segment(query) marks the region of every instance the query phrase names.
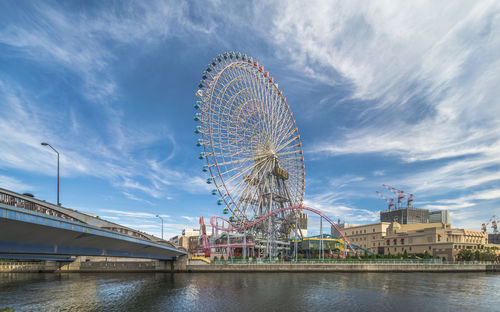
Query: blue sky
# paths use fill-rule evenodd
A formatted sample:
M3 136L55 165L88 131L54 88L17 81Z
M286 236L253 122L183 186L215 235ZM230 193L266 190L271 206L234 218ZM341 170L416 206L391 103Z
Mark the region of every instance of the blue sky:
M500 215L500 10L496 1L423 1L398 4L392 1L256 1L188 1L0 1L0 187L19 192L30 192L47 201L56 202L56 155L39 142L47 141L61 152L61 201L64 206L88 212L160 236L160 228L156 213L165 217L167 238L190 226L197 227L197 217L221 214L222 210L210 193L198 154L193 118L196 86L206 65L217 55L226 51L241 51L260 61L280 85L294 114L304 147L307 176L306 204L350 223L365 223L378 221L378 212L387 206L375 193L384 183L414 194L416 206L431 209L449 209L453 226L477 229L494 214ZM317 231L318 219L311 217L310 230Z

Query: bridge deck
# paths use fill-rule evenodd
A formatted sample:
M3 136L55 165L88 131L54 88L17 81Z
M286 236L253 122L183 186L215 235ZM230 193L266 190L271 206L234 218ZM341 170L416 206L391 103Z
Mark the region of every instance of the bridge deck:
M130 236L83 223L68 220L0 203L0 254L28 254L51 255L78 255L144 258L166 260L172 260L186 253L173 247Z

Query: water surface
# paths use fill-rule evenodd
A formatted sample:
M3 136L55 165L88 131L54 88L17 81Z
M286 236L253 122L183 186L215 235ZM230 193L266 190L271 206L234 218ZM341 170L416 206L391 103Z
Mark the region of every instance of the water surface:
M0 274L0 308L10 307L17 311L236 311L450 311L500 311L500 274L496 273L190 273L173 274L155 273L114 273L18 274Z

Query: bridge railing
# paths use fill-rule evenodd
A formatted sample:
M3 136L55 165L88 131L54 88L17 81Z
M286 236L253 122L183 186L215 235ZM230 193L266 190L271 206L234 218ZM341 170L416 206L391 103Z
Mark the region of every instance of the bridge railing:
M30 200L28 196L20 196L2 189L0 189L0 203L19 208L21 208L52 216L76 222L85 223L66 214L52 208L50 204L43 204L37 200Z
M69 209L61 207L59 211L58 207L49 203L44 202L26 195L22 195L0 188L0 203L19 208L25 209L50 216L56 217L75 222L89 224L83 220L79 219L69 215L61 211L60 210ZM152 238L136 230L120 226L120 225L105 221L109 223L105 226L100 226L101 228L129 236L146 240L153 241ZM162 241L162 245L167 243Z

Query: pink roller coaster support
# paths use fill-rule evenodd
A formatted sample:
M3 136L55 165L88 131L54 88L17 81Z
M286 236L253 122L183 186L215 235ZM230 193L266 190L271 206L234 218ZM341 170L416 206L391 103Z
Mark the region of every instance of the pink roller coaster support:
M227 232L236 231L248 228L253 226L263 221L273 215L279 213L283 211L292 210L307 210L312 212L318 215L323 218L333 226L340 234L353 253L357 253L352 246L338 226L328 217L318 210L312 208L301 206L290 207L282 208L275 210L268 214L263 216L260 218L252 222L240 227L234 227L230 221L224 218L219 216L215 216L211 217L210 222L211 226L219 230ZM224 227L215 225L215 219L220 219L226 221L232 227Z

